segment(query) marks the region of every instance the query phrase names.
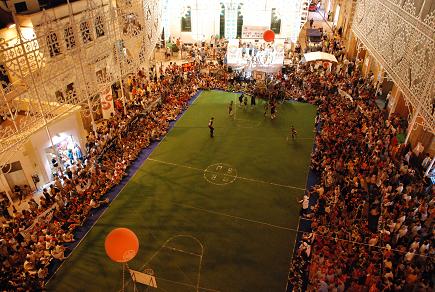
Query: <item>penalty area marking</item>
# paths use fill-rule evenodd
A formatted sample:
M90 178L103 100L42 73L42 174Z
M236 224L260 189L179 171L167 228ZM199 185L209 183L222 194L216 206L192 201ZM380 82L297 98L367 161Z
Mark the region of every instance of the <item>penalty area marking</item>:
M204 179L208 182L215 185L224 185L232 183L237 179L237 171L235 168L228 164L222 163L218 163L208 166L204 171Z

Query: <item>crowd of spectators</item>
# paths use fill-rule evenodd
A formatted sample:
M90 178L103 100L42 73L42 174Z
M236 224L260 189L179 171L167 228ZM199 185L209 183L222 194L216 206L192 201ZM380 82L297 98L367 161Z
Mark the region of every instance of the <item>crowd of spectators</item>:
M151 142L161 139L166 133L169 127L169 122L176 119L177 115L186 107L188 101L196 91L196 79L178 80L180 67L172 64L157 82L150 81L141 73L129 79L125 84L128 89L129 95L125 113L122 107L109 119L104 121L96 130L87 136L85 162L80 161L59 174L49 186L43 190L39 200L32 198L28 202L29 208L18 212L15 208L10 215L7 210L3 214L5 220L0 231L0 279L2 290L13 291L34 291L42 288L48 275L50 263L59 260L63 260L68 252L63 244L75 241L74 233L78 227L82 226L93 210L111 202L106 194L114 186L118 184L126 174L126 169Z
M289 283L293 290L330 291L433 291L434 253L433 243L434 239L433 219L435 214L434 188L424 174L419 149L410 149L410 145L398 144L397 134L404 131L402 123L398 117L393 115L389 118L385 110L380 110L375 103L375 85L371 75L364 79L358 67L347 61L330 68L306 68L296 72L287 85L293 96L318 105L318 121L321 127L316 137L311 166L320 178L320 184L313 187L307 194L315 203L304 211L303 219L311 222L312 232L304 233L291 264ZM427 160L422 163L427 166Z
M433 188L423 174L420 151L398 142L397 135L405 131L406 126L398 116L390 116L376 105L377 86L371 73L365 79L361 73L361 60L346 60L340 40L336 39L324 44L330 47L323 49L336 55L340 62L335 65L297 65L290 74L276 76L277 82L266 83L266 93L261 92L256 82L238 81L237 75L223 70L195 77L198 88L248 92L264 98L289 98L318 105L318 116L316 120L320 129L316 137L311 166L320 178L320 184L312 188L301 202L307 204L311 197L316 198L315 203L302 210L303 219L311 222L312 232L304 233L292 261L289 279L290 286L296 291L305 289L304 280L308 280L308 289L324 291L379 291L406 290L428 291L433 289L433 221L434 213ZM298 64L300 56L294 55L294 63ZM427 166L429 160L425 159L422 164Z
M404 128L397 118L385 118L385 113L375 105L375 90L372 77L362 78L357 62L344 59L334 66L297 65L290 74L276 76L279 83L269 84L269 93L318 105L318 121L320 129L316 137L311 166L321 179L321 183L310 189L303 201L303 219L311 222L312 232L304 233L291 264L289 282L295 291L303 290L306 275L310 290L330 291L433 290L433 247L434 189L423 179L417 155L408 147L398 143L396 136ZM200 58L191 72L185 74L182 67L171 63L168 67L153 68L148 76L140 72L126 82L128 100L125 111L119 103L118 112L87 137L85 162L76 164L69 172L55 178L53 184L44 192L39 202L31 201L29 210L12 213L1 231L0 250L1 271L0 278L4 289L17 291L39 289L44 285L51 260L63 260L66 252L63 243L75 240L74 231L83 224L93 208L110 203L105 194L123 179L128 167L149 144L165 135L172 120L187 106L189 100L199 88L205 89L242 90L257 94L258 86L253 82L237 82L233 73L229 73L220 62L209 62ZM311 197L316 198L315 204L307 204Z

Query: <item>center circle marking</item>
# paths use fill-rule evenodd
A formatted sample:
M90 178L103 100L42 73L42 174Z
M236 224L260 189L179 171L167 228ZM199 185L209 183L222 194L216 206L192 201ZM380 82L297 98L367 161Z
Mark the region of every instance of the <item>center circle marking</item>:
M204 170L204 179L207 181L212 184L219 185L224 185L232 183L237 179L237 171L235 168L228 164L222 163L217 163L209 166Z

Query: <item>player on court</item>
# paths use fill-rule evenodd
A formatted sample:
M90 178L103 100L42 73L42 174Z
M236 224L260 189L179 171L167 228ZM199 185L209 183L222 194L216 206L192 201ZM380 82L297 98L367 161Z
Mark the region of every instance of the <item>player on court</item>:
M273 101L270 106L271 118L272 120L276 118L276 105Z
M248 108L247 107L248 99L246 95L244 95L243 104L244 102L244 109Z
M228 113L230 117L233 117L233 100L231 100L229 105L228 108Z
M238 106L242 107L243 97L244 99L244 94L243 92L240 96L239 94L239 101L240 105Z
M289 136L287 136L287 140L288 142L291 135L292 140L296 140L295 139L297 136L297 132L293 125L292 125L290 129Z
M210 137L213 138L214 136L214 129L213 125L214 121L214 117L211 117L210 121L209 121L208 125L210 132Z

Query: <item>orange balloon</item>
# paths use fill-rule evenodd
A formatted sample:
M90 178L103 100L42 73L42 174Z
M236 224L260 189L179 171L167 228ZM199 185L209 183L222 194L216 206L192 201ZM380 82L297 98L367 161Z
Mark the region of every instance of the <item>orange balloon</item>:
M271 30L266 30L263 34L263 38L266 42L270 42L274 41L275 37L275 33Z
M105 242L105 249L107 254L111 260L117 262L122 263L127 262L134 258L138 252L139 246L139 242L137 237L135 233L129 229L125 228L116 228L111 231L106 237Z

